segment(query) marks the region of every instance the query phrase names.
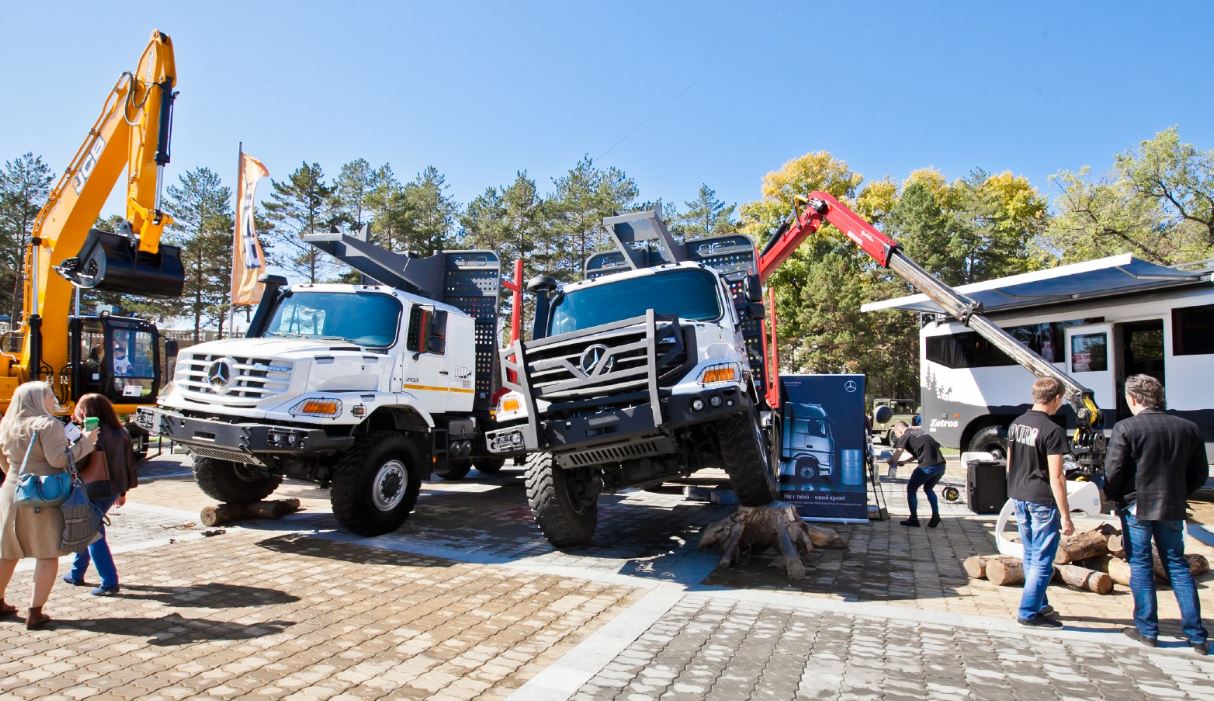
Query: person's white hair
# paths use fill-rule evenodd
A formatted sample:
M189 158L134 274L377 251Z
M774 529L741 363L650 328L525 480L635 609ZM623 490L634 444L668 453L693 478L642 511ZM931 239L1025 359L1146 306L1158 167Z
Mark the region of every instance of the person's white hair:
M28 419L54 415L46 409L46 400L48 396L54 400L53 390L49 383L41 381L31 381L20 385L13 393L8 408L0 422L0 444L6 444L13 438L15 433Z

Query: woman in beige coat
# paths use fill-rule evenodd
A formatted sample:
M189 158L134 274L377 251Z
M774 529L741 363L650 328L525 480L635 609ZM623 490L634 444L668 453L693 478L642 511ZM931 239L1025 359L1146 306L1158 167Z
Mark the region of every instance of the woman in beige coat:
M66 470L70 464L92 451L95 439L93 432L84 435L74 446L70 444L64 425L52 416L58 408L51 386L44 382L27 382L16 389L0 425L0 468L6 475L0 494L0 618L16 615L16 608L5 603L3 596L19 559L30 557L36 558L32 594L26 626L31 629L40 627L51 619L41 612L56 579L64 517L57 506L38 509L14 504L21 465L32 440L26 471L34 475L45 476Z

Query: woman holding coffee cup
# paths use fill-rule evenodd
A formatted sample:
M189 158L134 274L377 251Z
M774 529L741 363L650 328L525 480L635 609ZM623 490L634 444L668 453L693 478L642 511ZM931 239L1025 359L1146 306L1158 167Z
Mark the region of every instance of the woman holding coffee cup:
M105 513L115 505L121 506L125 503L127 491L137 485L137 475L131 438L119 420L111 402L101 394L86 394L77 402L73 420L81 425L86 432L98 428L96 451L77 466L85 480L90 499ZM104 523L100 530L101 538L76 554L72 569L63 579L67 583L78 586L85 585L84 576L91 562L95 563L101 582L91 593L96 596L110 596L119 592L118 572L107 542Z

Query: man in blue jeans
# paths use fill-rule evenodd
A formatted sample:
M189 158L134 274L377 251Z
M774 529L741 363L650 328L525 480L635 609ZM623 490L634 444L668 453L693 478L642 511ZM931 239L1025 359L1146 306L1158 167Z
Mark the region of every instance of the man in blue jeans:
M1053 561L1061 536L1073 533L1062 460L1068 444L1063 429L1051 418L1063 404L1064 388L1059 380L1052 378L1040 378L1032 385L1033 407L1009 426L1007 454L1008 468L1008 495L1014 502L1020 539L1024 549L1023 568L1025 584L1016 620L1023 626L1060 628L1063 624L1050 616L1054 610L1048 605L1047 586L1053 575Z
M899 421L894 425L895 449L888 461L891 478L903 450L907 450L912 454L918 465L912 474L907 485L907 499L911 515L909 519L900 522L903 526L914 527L920 526L917 514L917 490L923 488L933 513L927 524L929 528L936 528L940 522L938 503L934 488L943 476L945 471L945 461L938 442L931 436L916 428L910 428L905 421Z
M1153 541L1168 572L1181 614L1183 631L1190 644L1199 655L1208 655L1208 631L1203 625L1195 585L1184 556L1184 522L1187 498L1208 480L1209 472L1202 435L1196 424L1181 417L1164 413L1164 393L1162 383L1149 375L1135 375L1125 381L1125 398L1133 416L1117 423L1112 432L1106 462L1106 496L1117 502L1122 521L1125 547L1131 570L1130 586L1134 602L1135 627L1123 629L1126 635L1148 646L1156 647L1158 634L1157 603L1151 552Z

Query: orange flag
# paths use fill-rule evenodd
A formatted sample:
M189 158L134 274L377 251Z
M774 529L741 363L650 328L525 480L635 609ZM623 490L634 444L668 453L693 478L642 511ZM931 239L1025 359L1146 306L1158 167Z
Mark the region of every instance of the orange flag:
M253 305L259 303L264 285L257 280L265 271L265 259L263 250L256 233L254 219L254 197L256 185L260 179L269 176L269 172L259 160L241 152L238 180L238 197L234 238L231 296L233 305Z

